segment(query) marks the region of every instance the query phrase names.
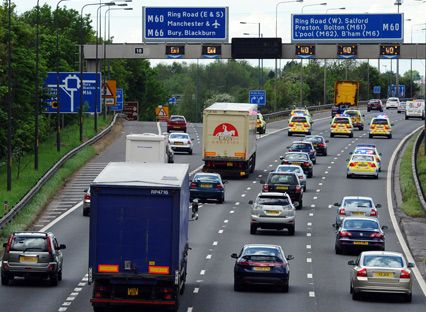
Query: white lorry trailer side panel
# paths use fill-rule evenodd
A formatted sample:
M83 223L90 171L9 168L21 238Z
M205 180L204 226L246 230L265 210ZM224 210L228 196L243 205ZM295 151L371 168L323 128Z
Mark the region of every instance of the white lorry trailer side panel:
M142 134L131 134L126 136L126 161L137 162L167 163L166 144L166 140L165 136L151 133L146 133Z
M417 100L413 101L408 101L406 102L406 106L405 113L407 117L423 117L425 114L425 104L424 100Z

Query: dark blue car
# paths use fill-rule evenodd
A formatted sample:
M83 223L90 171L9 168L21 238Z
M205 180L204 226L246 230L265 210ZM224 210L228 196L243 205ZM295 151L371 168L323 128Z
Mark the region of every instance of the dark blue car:
M224 183L222 180L220 175L216 173L196 173L190 183L190 199L191 201L195 199L201 200L216 199L219 203L223 203L225 200L225 194Z
M301 141L295 141L289 146L288 147L288 151L291 152L304 152L308 154L313 164L316 164L316 151L312 143L313 142Z
M283 292L288 292L289 288L289 278L290 270L288 260L292 260L294 257L290 255L286 257L281 247L277 245L261 244L250 244L243 247L239 254L234 253L230 256L236 259L234 269L234 291L241 291L245 286L254 285L270 285L277 286Z

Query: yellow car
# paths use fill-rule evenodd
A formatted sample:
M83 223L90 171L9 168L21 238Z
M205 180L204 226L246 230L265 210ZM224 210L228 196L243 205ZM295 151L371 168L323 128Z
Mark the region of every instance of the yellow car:
M310 135L311 133L311 125L309 121L308 116L302 115L304 114L296 114L292 116L291 116L289 121L288 128L288 136L292 136L294 134L305 134Z
M351 109L347 109L349 110L345 110L343 114L345 115L349 115L350 116L352 121L353 127L360 129L358 130L363 130L364 128L364 121L363 116L359 110Z
M354 150L351 154L362 154L373 155L379 167L379 171L381 171L382 162L381 155L382 157L382 153L379 153L375 145L376 144L357 144Z
M257 113L257 117L256 126L257 133L262 134L266 133L266 122L263 117L261 113Z
M293 109L290 114L290 116L303 114L303 115L307 116L310 123L310 124L314 124L313 123L312 117L308 109L298 108L297 109Z
M380 116L373 117L370 123L369 130L369 138L373 138L373 136L385 136L390 139L392 138L392 125L389 119L386 115L378 115Z
M353 154L350 159L347 166L347 178L351 178L356 175L361 176L371 176L376 179L378 179L379 173L379 167L374 155L359 154Z
M351 139L353 136L353 127L351 117L348 115L343 115L337 114L332 120L330 128L330 137L334 137L336 135L346 135L350 137Z

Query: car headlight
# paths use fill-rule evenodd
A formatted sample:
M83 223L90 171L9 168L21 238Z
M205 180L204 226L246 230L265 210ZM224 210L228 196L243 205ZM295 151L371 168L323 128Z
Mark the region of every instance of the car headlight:
M253 205L253 210L261 210L262 208L262 206L258 205Z

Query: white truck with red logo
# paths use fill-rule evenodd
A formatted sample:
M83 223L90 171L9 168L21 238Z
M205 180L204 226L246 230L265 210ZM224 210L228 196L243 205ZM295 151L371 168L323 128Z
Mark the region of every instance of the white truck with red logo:
M215 172L225 176L235 176L246 177L254 171L256 159L256 131L257 105L240 103L215 103L204 109L203 116L203 150L204 172Z

